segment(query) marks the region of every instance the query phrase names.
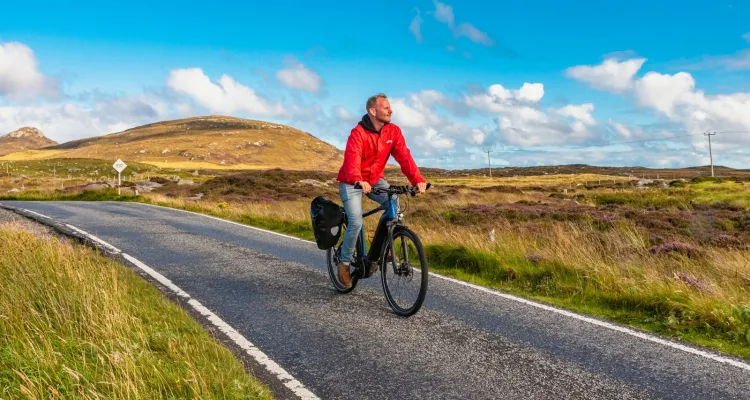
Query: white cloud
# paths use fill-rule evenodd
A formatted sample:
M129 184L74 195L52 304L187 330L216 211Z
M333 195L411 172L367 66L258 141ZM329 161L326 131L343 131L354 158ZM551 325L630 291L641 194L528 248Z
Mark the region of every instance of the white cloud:
M469 23L460 23L454 32L457 37L466 37L470 40L475 43L482 44L486 46L491 46L494 44L494 40L490 38L488 34L480 30L473 25Z
M464 104L469 107L495 117L499 142L510 145L527 147L536 146L548 146L580 143L595 136L595 132L590 129L596 122L591 114L594 109L594 105L590 103L579 105L570 105L557 109L550 109L557 116L573 119L569 122L564 119L550 115L538 108L538 104L544 96L544 86L540 83L525 83L519 90L510 90L499 84L493 84L484 93L464 95L463 100Z
M699 133L705 131L733 131L750 130L750 92L740 92L727 94L707 95L702 90L696 90L696 82L689 73L681 72L673 75L650 72L636 82L635 100L638 104L653 109L667 118L671 121L683 124L689 133ZM737 134L735 135L726 135L721 139L726 143L730 143L750 145L750 134Z
M462 22L456 26L455 17L452 6L446 4L438 1L434 1L435 7L434 16L437 21L447 25L453 34L454 38L466 37L472 42L488 46L494 45L494 40L486 33L482 31L472 24L467 22Z
M594 105L590 103L579 105L568 105L558 109L554 110L559 115L573 118L578 121L579 121L586 125L594 125L596 122L591 113L594 109Z
M662 74L654 72L649 72L635 83L635 95L637 100L641 105L653 108L671 118L674 116L674 109L677 104L684 101L688 101L687 97L694 96L695 81L689 73L681 72L674 75Z
M452 30L455 24L455 20L452 6L443 3L438 1L434 1L435 9L434 15L436 20L443 23L447 24Z
M438 151L442 150L446 150L455 147L455 141L450 138L446 137L438 132L435 128L429 127L425 130L425 134L423 137L422 143L428 143L431 148Z
M394 99L390 102L394 113L393 119L394 117L398 120L397 124L406 127L421 128L427 126L427 118L425 114L408 105L404 99Z
M333 109L335 115L339 120L348 122L356 120L357 118L356 116L352 114L348 111L342 106L337 106Z
M444 94L434 90L424 90L414 94L409 95L407 99L394 99L390 102L394 113L393 118L397 123L406 127L415 128L426 128L430 126L440 126L444 121L432 110L432 106L445 102L447 99Z
M300 63L281 70L276 73L277 80L289 88L307 91L313 93L318 93L322 85L322 79L317 73L307 68L303 64Z
M58 82L46 76L39 71L35 55L31 48L21 43L9 42L0 45L0 95L10 100L31 100L37 97L58 98L61 94Z
M484 132L478 128L474 128L473 130L472 128L472 133L470 142L476 145L480 145L484 144L485 140L486 139L488 135Z
M689 65L688 68L702 69L703 68L722 68L729 71L750 70L750 49L744 49L746 50L741 50L732 55L710 56L705 56L702 61L696 64Z
M0 106L0 133L9 132L23 126L32 126L41 129L48 137L61 143L72 140L108 134L145 124L169 119L189 116L183 103L169 103L157 97L144 95L125 97L104 96L99 94L90 104L79 104L71 103L17 106Z
M543 84L539 83L529 84L531 83L524 83L522 87L517 91L515 95L518 100L524 100L532 102L538 102L543 98L544 94L544 88Z
M287 112L280 102L273 102L263 97L250 88L238 83L226 75L222 75L217 84L213 83L203 72L200 68L190 68L188 69L179 69L171 71L167 83L170 88L176 92L188 96L200 105L213 112L230 114L238 112L245 112L258 117L277 116L284 116Z
M750 70L750 48L739 50L733 54L725 55L708 55L704 56L697 62L688 63L682 67L686 69L706 69L721 68L729 71ZM750 45L750 32L749 32L741 36Z
M742 148L750 147L750 134L742 132L750 130L750 92L740 92L708 95L696 88L696 81L690 73L680 72L673 74L666 74L650 71L641 78L632 81L630 94L637 105L653 111L657 117L663 118L670 123L682 127L679 131L694 134L709 131L727 131L735 133L718 134L714 141L714 149L723 150L722 155L733 160L747 160L747 155L740 154ZM639 140L670 136L665 132L649 133L639 129L635 129L610 121L609 125L620 137ZM700 153L707 151L707 141L702 136L696 136L693 140L693 149Z
M622 124L615 122L610 118L608 121L609 126L612 127L618 136L624 139L632 139L639 135L631 129Z
M419 10L417 8L417 15L414 17L409 26L409 29L415 38L418 43L422 43L423 39L421 31L421 24L423 23L423 19L420 14Z
M486 92L464 96L463 101L466 105L472 108L489 113L499 113L507 110L509 106L519 103L537 103L544 97L544 86L540 83L524 83L520 89L516 90L510 90L499 84L494 84L489 87Z
M565 71L568 76L585 83L596 89L605 90L612 92L625 92L631 89L633 85L633 78L640 69L646 60L645 58L636 58L623 61L618 61L612 58L608 58L602 64L595 66L582 65L569 68Z

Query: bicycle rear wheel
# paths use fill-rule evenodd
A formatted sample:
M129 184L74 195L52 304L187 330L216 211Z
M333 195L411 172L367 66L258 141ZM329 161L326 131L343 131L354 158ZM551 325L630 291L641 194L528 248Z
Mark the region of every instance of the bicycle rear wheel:
M407 317L416 313L421 307L426 296L428 281L428 268L425 253L421 242L417 234L405 227L395 228L393 235L393 246L395 250L391 248L391 243L387 241L383 250L381 276L382 284L387 302L396 314Z
M340 281L338 277L338 266L340 259L342 242L337 246L327 249L326 254L329 276L334 287L339 293L349 293L356 287L358 280L355 276L352 276L352 283L351 287L344 286ZM359 250L361 241L358 237L354 251L353 257L354 261L359 259ZM352 262L349 267L350 274L353 275L355 262Z

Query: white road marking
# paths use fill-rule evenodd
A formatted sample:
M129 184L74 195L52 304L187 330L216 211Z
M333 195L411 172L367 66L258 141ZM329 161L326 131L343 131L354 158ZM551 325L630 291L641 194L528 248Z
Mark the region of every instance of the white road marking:
M26 209L24 210L30 213L41 217L49 219L53 219L52 218L43 214L37 213L37 212Z
M78 232L83 235L88 237L107 248L116 253L121 253L121 250L112 245L105 241L89 233L69 224L64 224L69 228Z
M318 397L304 387L302 383L298 381L291 375L238 332L195 299L192 299L187 302L199 312L206 317L218 328L227 335L238 345L257 361L284 383L284 385L302 399L318 399Z
M227 334L229 338L260 364L262 365L296 395L301 399L310 400L319 399L314 393L309 390L300 382L233 328L214 313L199 302L164 276L139 260L125 253L121 253L122 257L135 265L162 284L170 289L179 296L188 299L189 304L202 315L207 317L210 322L221 331ZM80 233L101 244L114 248L114 247L100 239L74 226L66 224L66 226Z
M190 295L174 284L167 278L150 267L143 263L139 260L123 252L122 257L134 264L142 270L162 284L170 289L178 295L178 296L186 298L190 298Z
M572 312L505 293L466 282L432 272L429 272L429 275L467 287L472 288L493 295L541 309L559 314L598 326L630 335L642 339L663 345L692 354L719 362L728 364L745 370L750 371L750 364L713 354L677 343L671 342L655 336L613 324L577 314ZM189 213L252 229L269 233L291 239L315 244L315 242L298 238L288 235L234 222L211 216L190 211L182 210L161 206L143 203L138 203L161 208Z

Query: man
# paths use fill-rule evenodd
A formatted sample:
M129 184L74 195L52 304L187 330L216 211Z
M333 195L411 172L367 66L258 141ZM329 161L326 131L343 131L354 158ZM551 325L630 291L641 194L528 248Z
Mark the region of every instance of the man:
M384 169L391 154L399 164L403 173L409 180L411 184L418 187L420 193L425 193L426 183L411 155L400 128L391 122L392 111L386 95L381 93L370 97L366 104L366 113L358 124L352 130L348 139L344 155L344 162L338 174L339 190L348 219L348 225L343 239L340 262L338 266L339 281L346 287L351 287L351 278L349 267L359 233L363 225L361 200L363 194L382 205L387 201L387 195L374 195L370 193L373 188L386 188L390 186L383 176ZM358 182L363 189L354 188Z

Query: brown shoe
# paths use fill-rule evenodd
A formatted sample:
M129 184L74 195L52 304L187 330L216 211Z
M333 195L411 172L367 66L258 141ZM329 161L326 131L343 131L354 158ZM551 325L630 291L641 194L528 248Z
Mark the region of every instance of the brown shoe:
M343 263L339 263L338 266L338 278L342 285L348 288L352 286L351 278L349 270L349 266Z

